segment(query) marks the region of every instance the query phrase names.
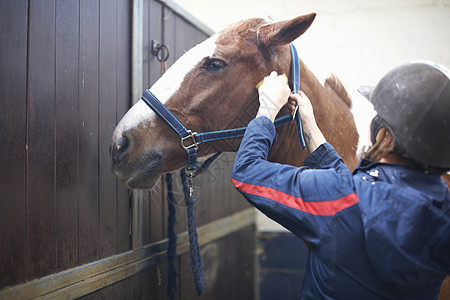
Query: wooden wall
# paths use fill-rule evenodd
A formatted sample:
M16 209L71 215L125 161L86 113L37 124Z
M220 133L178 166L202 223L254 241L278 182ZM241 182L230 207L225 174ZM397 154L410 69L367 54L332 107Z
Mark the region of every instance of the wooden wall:
M132 248L131 193L110 173L108 148L114 127L131 105L131 32L132 0L17 0L13 1L1 0L0 8L0 136L3 145L0 156L0 296L13 286L20 292L25 282L54 274L62 274L72 267L76 272L82 265L136 250ZM207 291L203 299L229 299L230 294L235 299L253 299L253 274L254 226L252 225L201 246ZM167 5L166 1L144 0L144 87L150 87L161 75L161 64L150 54L151 40L158 40L170 48L169 66L187 50L209 36ZM197 225L202 226L250 207L233 188L229 179L233 162L233 155L227 154L218 159L207 173L195 180L197 200L196 213ZM166 299L167 262L163 261L149 265L134 275L119 281L108 282L97 288L85 299ZM142 205L143 209L142 246L160 242L167 237L167 204L164 194L165 183L162 179L153 192L145 192ZM194 292L188 252L178 256L179 290L177 299L192 299ZM180 184L175 187L177 195L177 234L186 231L186 214Z
M1 240L0 245L0 287L43 276L130 249L129 228L129 193L109 171L108 150L111 134L117 121L128 109L130 102L130 50L127 46L130 42L130 2L126 0L98 1L62 1L50 0L28 1L0 1L1 54L0 90L1 122L1 136L5 142L0 163L0 184L3 192L0 203Z

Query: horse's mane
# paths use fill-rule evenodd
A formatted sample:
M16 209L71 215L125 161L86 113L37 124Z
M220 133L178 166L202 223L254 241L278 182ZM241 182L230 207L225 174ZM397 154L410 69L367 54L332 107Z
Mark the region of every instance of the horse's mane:
M340 99L350 108L352 107L352 102L351 98L343 85L336 75L333 72L325 81L324 86L328 91L330 94Z

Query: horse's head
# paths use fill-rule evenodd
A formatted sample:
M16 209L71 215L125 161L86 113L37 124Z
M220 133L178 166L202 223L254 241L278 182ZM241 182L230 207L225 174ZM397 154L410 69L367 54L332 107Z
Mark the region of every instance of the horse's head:
M305 32L314 20L315 14L309 14L286 21L271 23L263 19L250 19L236 23L194 47L177 60L159 80L149 89L187 128L197 132L204 132L244 126L255 116L258 106L258 95L255 86L262 78L274 70L280 73L290 74L290 54L288 44ZM178 169L187 164L187 154L180 144L180 137L141 100L130 109L117 126L113 135L111 149L111 170L130 188L152 188L160 174ZM231 141L219 141L200 144L198 151L201 158L220 151L238 149L239 139Z

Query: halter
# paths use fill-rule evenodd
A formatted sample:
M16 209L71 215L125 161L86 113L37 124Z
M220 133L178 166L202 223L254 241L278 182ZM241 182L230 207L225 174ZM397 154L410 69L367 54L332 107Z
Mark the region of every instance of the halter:
M199 165L198 156L198 145L205 142L239 137L243 136L247 127L243 127L231 129L199 133L193 131L186 128L180 120L175 116L158 100L156 96L151 93L150 90L146 90L141 99L180 136L181 145L187 153L188 160L187 171L193 171L197 170ZM277 127L295 120L301 149L305 149L305 142L303 138L301 122L300 116L297 107L292 113L276 119L274 122L275 127ZM299 92L300 76L300 66L297 51L294 45L290 44L291 56L292 61L291 68L293 87L294 94Z

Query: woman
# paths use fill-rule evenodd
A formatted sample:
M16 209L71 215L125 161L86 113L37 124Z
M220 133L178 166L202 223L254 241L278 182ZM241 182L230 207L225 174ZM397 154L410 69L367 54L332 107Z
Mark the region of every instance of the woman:
M312 106L305 94L291 95L285 79L273 72L259 89L260 107L256 118L250 122L237 155L232 178L234 185L254 206L310 244L308 262L302 290L301 299L436 299L443 280L450 272L450 192L439 175L450 169L450 85L448 72L440 66L427 63L410 63L396 68L383 77L376 87L364 89L378 114L372 122L371 131L373 146L352 174L331 145L327 143L315 121ZM291 110L298 104L308 150L311 154L300 168L268 162L266 158L276 135L273 120L288 97Z

